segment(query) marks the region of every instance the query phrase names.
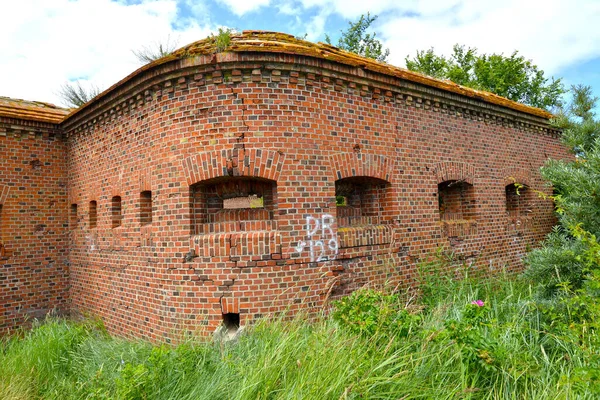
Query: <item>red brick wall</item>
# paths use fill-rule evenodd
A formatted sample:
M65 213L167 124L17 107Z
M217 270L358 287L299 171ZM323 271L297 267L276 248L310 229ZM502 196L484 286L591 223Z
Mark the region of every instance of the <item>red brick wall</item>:
M184 332L211 331L222 321L222 313L240 313L241 324L272 313L321 310L329 300L367 284L412 285L416 263L431 256L439 246L456 254L459 261L495 272L503 269L518 270L526 247L539 241L554 223L551 202L537 198L531 201L532 213L518 223L507 214L505 186L517 180L538 191L548 192L537 171L547 157L567 157L557 135L542 119L351 68L295 56L232 53L215 57L196 57L163 65L130 81L62 124L68 135L69 198L82 219L71 234L71 296L74 309L101 315L112 332L128 335L144 335L156 340L179 339ZM226 210L247 215L237 222L224 215L206 220L193 215L214 215L214 194L230 193L230 183L247 177L275 183L263 210ZM472 186L470 219L441 221L437 186L447 181L464 181ZM358 209L340 208L341 224L336 220L336 179L357 184ZM142 224L140 219L142 191L152 192L152 224ZM111 228L111 199L116 195L122 198L122 226ZM90 201L97 202L97 228L89 229L88 212ZM253 195L244 187L239 196Z
M68 213L66 167L66 147L57 127L47 124L0 118L0 333L29 322L34 318L41 318L54 309L60 315L68 310L68 272L67 261Z

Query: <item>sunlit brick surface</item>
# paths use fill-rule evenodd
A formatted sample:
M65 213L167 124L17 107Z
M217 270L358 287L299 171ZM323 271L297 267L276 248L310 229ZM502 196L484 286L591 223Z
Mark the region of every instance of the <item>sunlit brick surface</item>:
M172 341L189 332L210 333L223 321L223 314L239 314L241 324L276 313L317 313L328 307L329 301L365 285L388 285L402 289L414 286L416 264L431 257L439 247L454 255L456 262L492 272L521 270L524 251L544 237L554 223L551 201L530 194L551 192L537 172L545 159L569 157L557 134L543 117L453 93L360 68L300 55L244 51L184 58L149 67L122 82L108 94L67 118L57 128L66 138L34 138L8 130L0 131L1 161L0 189L11 186L1 202L2 241L8 252L2 259L0 310L9 325L24 317L24 308L66 307L68 297L72 312L101 316L111 333ZM528 186L527 209L515 207L514 195L507 204L506 186L520 181ZM223 207L224 200L253 196L264 199L262 207ZM336 207L336 195L345 197L346 204ZM37 171L32 163L37 158L43 166Z

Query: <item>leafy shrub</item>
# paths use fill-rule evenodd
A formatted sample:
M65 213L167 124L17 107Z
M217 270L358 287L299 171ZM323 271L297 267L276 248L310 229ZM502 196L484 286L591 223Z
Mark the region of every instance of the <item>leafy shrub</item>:
M419 316L408 312L402 305L398 296L394 294L387 295L382 292L369 289L362 289L354 292L349 296L337 301L334 305L335 309L332 315L333 319L351 332L365 336L372 336L378 333L393 335L404 337L408 336L413 328L417 325L420 320Z
M524 273L524 277L532 282L537 282L539 289L539 295L543 298L551 298L560 294L561 290L577 290L581 287L585 279L584 271L585 269L585 264L579 255L585 252L585 246L581 241L577 240L560 228L556 226L539 248L534 250L528 254L525 260L528 266Z
M600 120L595 119L594 110L597 99L592 96L591 88L580 86L572 87L573 103L559 113L553 123L563 132L563 142L569 146L576 157L573 161L563 160L549 160L541 170L542 176L552 184L554 194L552 198L555 204L560 226L551 233L540 249L533 250L525 260L528 265L527 276L541 287L541 294L547 298L568 296L582 287L590 270L599 268L596 237L600 237L600 205L598 201L600 194L600 187L598 177L600 173Z
M131 400L143 400L148 398L149 387L152 383L150 374L148 368L143 364L134 365L127 363L121 372L121 377L116 381L119 398Z
M480 374L490 373L495 371L499 368L503 355L495 336L487 334L486 329L491 326L491 322L488 317L489 308L480 300L465 305L461 320L448 319L444 323L445 329L442 333L441 337L445 337L454 341L467 364L469 369Z

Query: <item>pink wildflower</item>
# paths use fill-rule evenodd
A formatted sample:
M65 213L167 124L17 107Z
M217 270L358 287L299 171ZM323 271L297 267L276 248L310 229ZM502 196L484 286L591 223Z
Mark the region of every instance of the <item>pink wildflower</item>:
M482 307L486 304L481 300L475 300L477 301L472 301L471 304L478 305L476 306Z

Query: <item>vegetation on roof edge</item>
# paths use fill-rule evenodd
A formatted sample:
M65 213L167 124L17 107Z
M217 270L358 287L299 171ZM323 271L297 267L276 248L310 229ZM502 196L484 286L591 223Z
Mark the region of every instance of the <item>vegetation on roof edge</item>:
M342 38L346 38L351 43L358 44L357 47L338 48L326 43L312 43L289 34L269 31L250 30L239 32L226 28L220 28L218 33L185 46L147 64L118 82L101 94L107 93L120 86L135 76L149 69L174 60L229 51L234 52L279 52L320 58L395 77L486 102L547 119L553 115L544 110L500 96L491 92L486 92L485 88L473 86L463 86L450 81L429 76L418 71L412 71L378 61L386 58L389 53L373 35L366 34L366 28L378 17L367 14L366 18L362 17L354 24L350 23L350 27L347 32L342 31L341 43L345 43ZM359 52L363 49L371 58L348 51L353 49ZM78 112L74 110L67 118ZM371 44L364 44L365 40Z

